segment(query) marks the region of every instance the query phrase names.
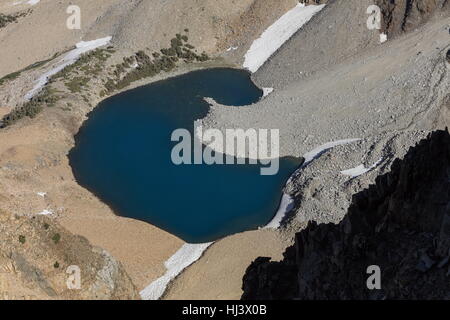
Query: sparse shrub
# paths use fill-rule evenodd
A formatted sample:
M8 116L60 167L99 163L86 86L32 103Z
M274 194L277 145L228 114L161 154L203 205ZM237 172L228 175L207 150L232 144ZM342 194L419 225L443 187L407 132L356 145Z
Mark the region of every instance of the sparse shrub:
M52 239L55 244L58 244L60 241L61 237L59 233L57 233L53 235Z
M187 43L182 43L189 41L186 35L177 34L171 39L169 48L161 48L159 52L152 52L153 61L143 50L138 51L134 56L123 58L124 62L120 65L117 65L115 69L111 75L115 76L115 80L108 78L104 84L105 90L100 91L100 98L111 93L116 90L120 90L128 86L132 83L141 79L154 76L162 71L168 72L175 68L180 59L187 63L198 61L202 62L209 60L209 56L205 53L199 55L192 51L195 47ZM130 66L134 59L139 66L127 73L126 69ZM187 28L185 32L189 31Z
M90 80L90 78L88 77L78 76L80 77L75 77L69 81L65 83L66 86L72 93L81 92L82 89L87 86Z
M60 98L54 94L54 91L49 88L44 88L39 94L35 96L29 101L25 103L20 107L14 109L8 114L3 117L0 124L0 128L6 127L25 117L33 118L42 110L44 105L53 106L55 102Z
M26 242L26 239L24 235L19 235L19 241L22 245L23 244Z

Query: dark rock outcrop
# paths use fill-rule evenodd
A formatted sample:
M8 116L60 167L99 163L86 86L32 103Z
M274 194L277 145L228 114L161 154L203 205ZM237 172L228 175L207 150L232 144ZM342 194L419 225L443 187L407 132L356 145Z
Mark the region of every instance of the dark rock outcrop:
M428 21L435 12L446 10L447 12L449 9L448 0L377 0L376 4L381 8L383 17L382 27L382 31L389 35L390 37L398 35L404 32L410 31Z
M450 299L450 136L447 130L433 133L409 150L404 159L395 160L389 173L378 177L375 184L353 196L352 203L344 220L339 225L310 223L308 227L296 235L295 244L287 249L282 262L271 262L269 258L258 258L248 268L243 280L243 299ZM367 271L369 266L379 266L381 273L381 289L368 290L367 281L371 275Z

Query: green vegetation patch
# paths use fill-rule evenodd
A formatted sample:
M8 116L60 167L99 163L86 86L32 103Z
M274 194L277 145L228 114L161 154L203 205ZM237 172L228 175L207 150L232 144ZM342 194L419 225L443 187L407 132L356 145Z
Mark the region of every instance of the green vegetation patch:
M60 242L61 237L59 233L57 233L53 235L52 239L56 245L57 244Z
M0 29L6 26L11 23L17 22L18 19L22 17L24 17L32 12L32 10L28 10L26 11L10 15L7 15L0 13Z
M116 90L120 90L128 86L132 83L141 79L154 76L163 71L166 72L173 70L181 59L184 63L199 62L203 62L210 59L208 55L204 52L200 55L195 51L195 47L188 43L189 37L185 34L177 34L170 41L170 47L161 49L160 52L152 52L150 57L144 50L139 51L132 56L124 58L123 63L116 65L112 74L115 78L108 78L104 84L105 89L100 92L101 97L110 94ZM132 70L127 70L134 64L138 65ZM189 31L187 28L185 32Z
M19 241L22 245L23 244L26 242L26 239L24 235L19 235Z
M43 110L44 106L50 107L55 105L56 102L61 99L61 95L57 95L57 91L51 87L51 83L64 79L64 83L68 90L73 93L79 93L83 89L87 87L91 79L100 73L104 67L104 63L111 55L113 51L110 46L109 49L97 49L85 54L81 55L79 59L74 63L68 66L50 78L47 85L35 96L31 100L16 108L6 115L0 121L0 128L4 128L12 124L25 117L33 118ZM5 81L17 78L21 72L39 67L48 62L56 57L56 55L51 59L38 62L33 64L22 70L0 79L0 85ZM86 96L82 96L84 101L89 102Z
M9 74L1 78L0 79L0 86L8 81L11 81L19 77L21 73L27 71L35 69L40 67L53 60L58 54L57 52L52 58L34 63L28 66L23 69Z
M61 98L55 94L55 90L50 89L52 88L45 87L40 93L35 96L29 101L25 103L21 106L12 110L9 114L5 115L0 122L0 128L4 128L12 124L25 117L34 118L38 113L42 111L44 105L52 106Z
M77 92L81 92L82 89L87 86L91 78L83 76L77 76L79 77L74 77L74 78L65 83L66 87L73 93Z

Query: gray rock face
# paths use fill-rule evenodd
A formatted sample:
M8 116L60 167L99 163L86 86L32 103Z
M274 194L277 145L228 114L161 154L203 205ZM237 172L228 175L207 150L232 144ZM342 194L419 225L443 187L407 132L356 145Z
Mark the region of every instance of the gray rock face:
M450 299L449 259L450 253L450 137L448 130L436 131L409 150L403 160L398 159L393 162L390 172L378 177L375 184L361 192L354 195L347 215L340 224L322 224L310 223L307 228L296 235L295 244L287 249L282 262L272 262L267 258L258 258L248 268L243 280L243 299ZM368 267L376 265L380 268L381 289L370 290L367 285L368 277Z

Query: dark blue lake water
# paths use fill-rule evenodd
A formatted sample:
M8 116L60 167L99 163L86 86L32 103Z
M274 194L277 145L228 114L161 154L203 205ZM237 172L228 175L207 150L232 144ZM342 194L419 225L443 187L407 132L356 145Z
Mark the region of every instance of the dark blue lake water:
M170 141L174 129L185 128L192 132L194 120L202 118L208 113L209 105L202 98L211 97L221 104L247 107L261 98L262 92L251 82L248 72L232 69L208 69L194 72L141 87L119 94L105 100L92 111L76 137L76 146L68 155L77 181L113 208L117 214L151 223L191 243L209 242L231 234L257 228L270 222L277 210L282 196L282 188L291 174L301 164L294 158L280 158L280 169L277 175L265 176L260 174L261 165L174 165L171 159L171 150L178 143Z

